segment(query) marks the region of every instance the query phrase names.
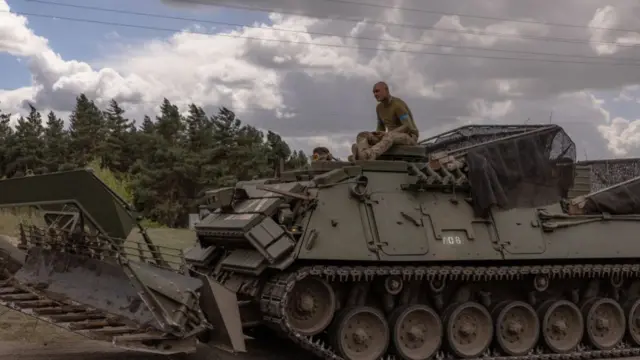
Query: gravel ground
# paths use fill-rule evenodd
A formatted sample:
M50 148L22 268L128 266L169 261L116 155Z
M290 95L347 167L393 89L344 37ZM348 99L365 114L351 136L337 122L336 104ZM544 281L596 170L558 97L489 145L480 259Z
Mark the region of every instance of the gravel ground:
M269 349L251 347L255 355L229 354L201 345L196 353L187 355L173 356L134 353L120 350L107 344L90 341L73 341L59 342L47 345L38 345L21 342L12 342L0 341L0 360L43 360L47 359L54 360L84 360L88 359L97 360L214 360L295 360L309 358L299 354L276 354Z
M64 360L62 359L77 360L83 359L102 360L115 359L122 360L136 360L167 359L166 356L155 355L155 356L142 355L120 351L101 344L88 341L75 341L73 342L59 342L45 346L41 345L30 344L22 342L0 342L0 359L5 360L12 360L16 359L24 360L39 359Z

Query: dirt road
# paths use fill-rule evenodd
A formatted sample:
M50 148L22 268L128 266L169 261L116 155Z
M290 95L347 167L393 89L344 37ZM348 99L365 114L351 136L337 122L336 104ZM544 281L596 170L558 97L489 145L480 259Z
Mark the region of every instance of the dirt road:
M256 351L255 355L248 356L244 355L232 355L203 346L199 347L197 353L186 355L175 355L169 356L163 355L143 354L124 351L103 343L88 341L80 341L58 342L47 345L26 344L22 342L8 341L0 341L0 360L84 360L89 359L96 360L211 360L290 360L306 358L300 354L276 355L269 349L256 349L249 344L253 351Z
M93 360L106 360L110 359L127 360L143 360L168 359L164 356L148 356L125 352L106 346L87 341L80 342L56 343L47 346L14 342L0 342L0 360L36 360L53 359L60 360L67 359L71 360L91 358Z

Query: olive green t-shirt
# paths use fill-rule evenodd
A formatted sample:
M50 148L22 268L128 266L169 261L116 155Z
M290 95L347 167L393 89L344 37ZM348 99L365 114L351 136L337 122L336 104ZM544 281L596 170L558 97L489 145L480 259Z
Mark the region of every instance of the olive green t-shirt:
M397 128L406 123L409 123L409 134L419 137L419 132L413 118L411 111L405 102L399 98L391 97L389 101L385 103L379 103L376 108L376 110L378 121L377 131L386 131L384 130L390 131Z

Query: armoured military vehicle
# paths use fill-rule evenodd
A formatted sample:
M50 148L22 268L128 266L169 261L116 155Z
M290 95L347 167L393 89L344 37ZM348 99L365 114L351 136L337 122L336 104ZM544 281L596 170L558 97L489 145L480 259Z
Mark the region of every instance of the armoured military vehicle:
M592 193L569 199L575 170L575 145L561 127L554 125L514 126L467 126L430 138L413 147L396 146L376 161L316 161L309 168L280 173L274 178L239 182L233 187L210 190L194 235L196 246L171 264L149 237L134 246L121 239L137 224L132 210L89 171L75 171L0 181L0 206L40 206L49 220L44 228L22 228L21 242L27 256L6 255L6 279L0 290L0 303L91 337L142 351L172 353L192 350L197 339L239 353L246 352L246 338L278 339L307 352L309 358L356 360L393 359L585 359L640 356L640 246L636 238L640 230L638 178ZM143 247L154 256L134 256Z

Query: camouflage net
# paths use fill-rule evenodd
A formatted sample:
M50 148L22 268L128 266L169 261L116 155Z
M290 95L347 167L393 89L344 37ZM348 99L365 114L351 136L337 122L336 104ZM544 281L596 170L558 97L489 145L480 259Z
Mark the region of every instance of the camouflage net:
M518 134L497 141L479 145L467 150L468 177L471 186L474 209L477 216L486 216L490 208L495 205L505 210L517 207L533 207L546 205L563 200L572 184L575 172L575 163L576 151L574 143L560 126L546 126L536 130L529 129L530 133Z
M542 128L549 125L470 125L457 128L452 130L421 141L420 144L426 147L428 153L445 151L449 152L476 145L500 139L508 136L515 135Z
M591 183L591 191L598 191L634 178L640 176L640 159L634 158L628 159L611 159L579 162L580 165L589 165L591 169L590 179Z

